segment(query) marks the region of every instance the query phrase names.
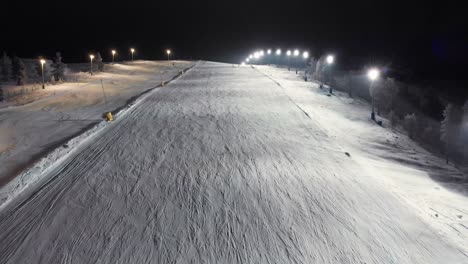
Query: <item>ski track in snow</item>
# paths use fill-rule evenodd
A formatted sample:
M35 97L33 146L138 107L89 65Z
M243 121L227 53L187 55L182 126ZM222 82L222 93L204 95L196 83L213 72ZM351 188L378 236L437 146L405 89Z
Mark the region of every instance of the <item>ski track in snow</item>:
M200 64L166 87L153 92L140 103L81 146L57 168L43 176L45 182L30 195L21 198L0 213L0 263L468 263L468 259L456 247L443 240L408 208L365 173L358 163L347 157L316 123L313 116L307 117L276 83L249 67L234 68L230 65L205 62Z

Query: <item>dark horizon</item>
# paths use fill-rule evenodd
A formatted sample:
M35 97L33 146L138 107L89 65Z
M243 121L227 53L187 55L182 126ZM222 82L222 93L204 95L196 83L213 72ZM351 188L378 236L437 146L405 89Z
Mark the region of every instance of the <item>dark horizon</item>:
M424 81L442 81L449 80L465 83L468 78L464 72L468 64L468 42L466 22L461 9L454 6L441 8L435 5L390 1L377 4L371 1L356 3L269 2L245 3L240 2L226 3L207 1L200 3L158 3L139 1L130 3L116 2L80 2L67 7L66 3L55 1L43 1L39 3L30 3L25 10L22 2L7 3L8 13L2 17L6 38L0 43L0 50L26 58L42 56L53 57L56 51L61 51L65 62L85 62L90 52L100 51L105 61L111 60L110 49L118 49L118 59L130 59L129 47L136 47L136 58L147 59L167 59L163 51L167 48L174 50L174 59L199 59L233 63L239 63L253 50L261 48L291 48L308 49L314 58L329 52L336 54L338 68L358 70L373 64L382 67L403 78ZM12 21L24 22L25 27L19 24L11 25Z

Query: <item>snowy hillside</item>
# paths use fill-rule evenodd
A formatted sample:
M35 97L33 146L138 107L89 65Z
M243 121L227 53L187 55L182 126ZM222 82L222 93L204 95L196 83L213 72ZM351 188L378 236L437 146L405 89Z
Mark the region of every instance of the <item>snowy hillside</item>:
M0 165L0 187L9 182L22 170L51 150L63 144L66 140L79 134L102 120L105 112L114 111L126 105L136 96L161 84L161 82L170 80L181 71L192 66L191 62L177 61L173 67L172 62L164 62L137 61L106 66L106 71L92 76L79 70L88 68L89 64L73 64L69 65L75 73L66 76L73 81L46 86L46 89L38 89L33 92L2 103L0 101ZM34 85L4 87L5 92L20 89L31 89Z
M450 165L446 164L444 159L431 154L409 139L407 135L398 132L390 128L389 121L380 117L376 118L383 121L384 127L380 127L370 120L370 104L359 99L350 98L347 94L335 91L330 98L328 89L320 89L318 84L303 82L299 76L286 70L263 66L255 67L280 84L286 93L298 106L315 120L329 137L338 145L342 151L348 152L367 174L376 178L389 191L404 202L412 206L421 218L436 229L441 236L462 246L464 254L468 254L468 194L468 178L462 172Z
M456 169L444 165L442 160L429 154L410 141L406 136L371 123L368 119L369 104L349 99L342 95L329 96L314 83L305 82L292 72L267 66L239 67L217 63L201 62L165 87L149 92L114 121L102 127L90 137L74 146L74 150L48 170L39 175L37 184L26 189L0 212L0 259L5 263L406 263L468 263L468 204L465 190L459 185L439 182L444 179L449 181L461 176Z

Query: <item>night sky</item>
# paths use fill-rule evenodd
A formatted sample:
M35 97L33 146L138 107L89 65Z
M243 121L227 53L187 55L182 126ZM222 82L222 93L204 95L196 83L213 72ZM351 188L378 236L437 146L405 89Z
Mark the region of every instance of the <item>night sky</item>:
M453 5L444 0L438 7L427 2L403 1L262 1L105 1L36 1L32 3L8 0L2 3L1 30L0 49L22 57L52 56L57 51L61 51L65 62L84 62L89 51L100 51L105 59L110 60L110 49L115 48L120 51L120 59L127 59L129 46L137 48L138 57L146 59L164 59L163 49L172 48L177 59L199 59L238 63L255 48L293 48L308 49L314 57L330 51L336 54L339 67L343 69L361 69L367 65L374 64L387 67L392 73L418 80L451 80L466 81L468 65L468 23L461 4Z

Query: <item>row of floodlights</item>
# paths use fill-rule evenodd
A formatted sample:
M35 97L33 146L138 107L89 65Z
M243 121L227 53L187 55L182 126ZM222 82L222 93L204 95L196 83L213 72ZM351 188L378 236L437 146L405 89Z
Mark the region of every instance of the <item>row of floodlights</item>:
M247 57L241 64L244 65L249 62L253 60L257 60L262 58L265 54L264 50L260 50L254 52ZM367 75L370 80L373 81L379 78L380 74L380 70L377 68L372 68L368 70ZM302 53L297 49L293 50L295 51L287 50L286 52L286 56L290 57L292 55L293 57L297 57ZM330 55L327 55L325 60L327 64L331 65L335 62L335 58L334 55L328 54ZM309 57L309 52L303 50L302 54L302 58L304 59L308 59ZM275 52L275 56L280 56L282 54L282 50L278 48ZM266 51L266 55L271 55L273 50L269 49Z
M254 59L258 59L262 58L265 54L264 50L260 50L255 52L251 54L242 62L247 63ZM290 57L289 56L297 57L302 53L297 49L293 51L289 50L286 51L286 56ZM332 55L328 55L326 59L326 60L328 64L332 64L334 61L334 56ZM303 51L302 54L302 58L304 59L308 59L309 57L309 52L307 51ZM277 49L275 53L278 57L279 56L283 53L281 49ZM273 50L269 49L268 49L266 52L266 55L271 55Z
M114 58L117 52L114 48L112 51L111 49L112 59L114 63ZM168 61L172 52L169 48L168 50L167 48L166 53L168 57ZM132 57L132 62L133 60L135 50L134 48L130 48L130 50ZM91 61L96 57L92 54L89 55Z
M117 53L118 52L114 49L111 50L112 58L113 63L114 61L115 56ZM130 48L130 49L132 60L132 62L134 58L134 54L136 50L134 48ZM47 62L46 61L44 57L41 57L39 60L40 64L43 65ZM168 61L169 60L171 53L172 53L170 49L168 49L167 48L166 53L168 57ZM92 62L94 60L95 56L94 54L89 54L90 61Z

